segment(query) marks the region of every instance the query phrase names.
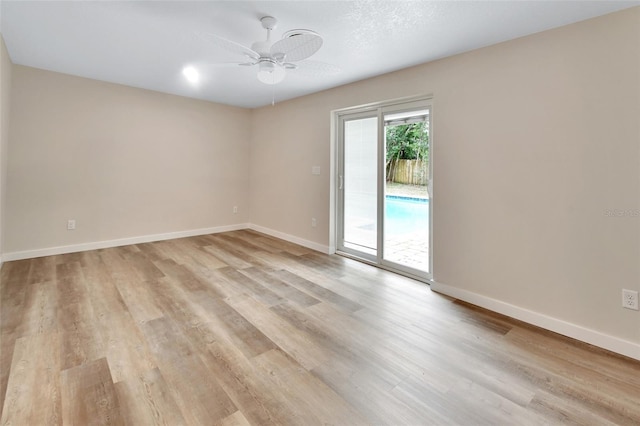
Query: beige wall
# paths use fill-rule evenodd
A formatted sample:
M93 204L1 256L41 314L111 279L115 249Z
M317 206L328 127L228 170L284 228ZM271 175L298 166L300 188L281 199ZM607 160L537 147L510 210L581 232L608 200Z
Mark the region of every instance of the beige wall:
M8 166L9 119L12 64L7 51L2 35L0 33L0 266L2 263L2 255L4 251L5 221L7 176Z
M640 208L640 7L534 35L253 111L251 154L251 220L255 224L325 245L329 245L330 110L418 94L433 94L434 162L434 279L440 283L632 342L640 343L640 313L621 308L621 288L640 290L640 217L607 217L606 209L633 210ZM310 175L311 165L321 165L321 177ZM318 228L310 228L310 217L318 217Z
M247 110L70 76L16 65L13 69L10 155L5 237L5 252L16 252L246 223L248 219L248 166L251 111ZM71 232L66 229L67 219L77 220L77 229ZM232 206L239 206L239 214L233 214Z

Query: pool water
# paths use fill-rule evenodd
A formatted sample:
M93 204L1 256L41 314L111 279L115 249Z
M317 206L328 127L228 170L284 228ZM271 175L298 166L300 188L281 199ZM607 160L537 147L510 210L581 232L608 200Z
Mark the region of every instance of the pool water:
M424 199L391 195L385 196L385 214L386 216L385 229L387 235L400 235L420 231L428 230L429 224L429 199Z

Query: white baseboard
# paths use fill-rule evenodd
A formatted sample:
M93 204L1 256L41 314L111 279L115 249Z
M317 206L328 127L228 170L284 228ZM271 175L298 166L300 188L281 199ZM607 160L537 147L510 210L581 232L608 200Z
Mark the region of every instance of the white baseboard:
M246 229L250 226L246 224L239 224L199 229L141 236L79 244L15 252L4 253L2 258L5 262L8 261L18 260L85 251L129 245L196 236L237 230Z
M257 225L253 224L249 224L249 229L251 229L277 238L297 244L326 254L330 254L330 250L329 246L323 245L288 234L277 231Z
M481 307L525 322L608 350L640 361L640 344L618 338L590 329L552 317L469 291L432 281L431 286L432 290L446 295Z

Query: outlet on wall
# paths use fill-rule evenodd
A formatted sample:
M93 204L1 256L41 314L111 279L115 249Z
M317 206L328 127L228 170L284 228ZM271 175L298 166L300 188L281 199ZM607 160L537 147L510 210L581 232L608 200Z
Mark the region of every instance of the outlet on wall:
M316 218L312 218L311 221L311 225L312 227L316 227L317 226L317 222Z
M67 223L67 230L75 230L76 228L76 221L73 219L69 219Z
M625 308L635 310L639 310L638 299L638 292L626 289L622 289L622 306Z

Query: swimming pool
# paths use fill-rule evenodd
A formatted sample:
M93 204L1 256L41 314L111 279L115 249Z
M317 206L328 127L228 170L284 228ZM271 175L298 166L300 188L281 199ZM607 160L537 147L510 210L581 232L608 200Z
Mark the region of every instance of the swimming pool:
M390 195L386 195L385 200L385 230L387 235L400 235L420 231L426 231L429 227L429 199Z

